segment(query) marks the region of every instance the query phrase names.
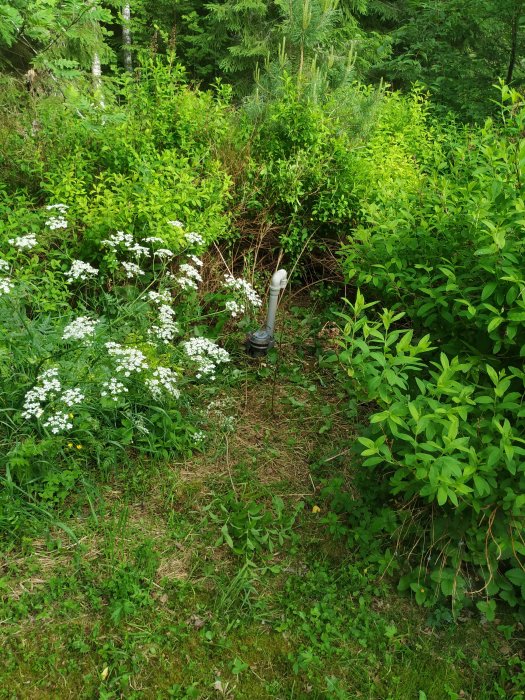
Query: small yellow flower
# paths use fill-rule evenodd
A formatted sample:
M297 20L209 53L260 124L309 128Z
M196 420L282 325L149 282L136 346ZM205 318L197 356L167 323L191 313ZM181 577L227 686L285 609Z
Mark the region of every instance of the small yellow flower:
M74 447L73 446L73 443L69 442L67 446L70 448Z
M74 414L70 413L69 415L69 419L70 417L72 419L74 416Z
M425 590L426 589L422 588L420 590L421 593L425 592Z
M84 447L80 444L77 444L76 446L77 450L79 450L83 448Z
M319 513L321 510L319 506L315 505L312 508L312 513Z

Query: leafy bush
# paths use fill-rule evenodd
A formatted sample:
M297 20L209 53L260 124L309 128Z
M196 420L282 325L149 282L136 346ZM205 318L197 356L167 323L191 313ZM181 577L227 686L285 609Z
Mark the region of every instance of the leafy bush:
M230 179L219 161L220 145L230 138L229 92L227 88L218 89L215 94L190 89L186 84L184 69L170 57L165 60L144 55L140 64L140 79L118 78L104 84L104 107L88 101L83 85L72 84L64 96L49 86L39 95L26 96L20 85L11 82L7 95L9 102L5 127L0 122L0 134L7 133L0 148L3 175L7 186L24 188L35 205L47 201L63 202L69 206L70 253L94 255L99 249L99 242L115 230L135 231L137 235L167 235L166 219L183 219L190 229L205 231L209 242L228 233ZM172 229L166 243L174 248L182 243ZM20 216L14 203L11 215ZM21 112L17 101L26 108Z
M498 355L498 362L507 362L524 344L522 324L525 318L522 296L523 286L520 262L522 256L523 194L522 190L523 144L519 137L525 118L523 110L511 108L504 113L508 121L502 131L489 120L482 129L457 131L453 126L438 138L434 162L427 157L418 166L419 187L407 197L381 198L381 212L368 209L354 239L344 250L343 263L349 278L356 278L359 284L368 284L392 304L399 303L416 324L432 331L449 353L466 352L483 356ZM520 96L504 90L504 98L516 103Z
M389 490L400 519L398 547L410 553L408 560L418 564L401 581L401 587L411 586L419 603L428 600L436 590L446 596L451 596L458 607L482 595L488 601L497 595L513 607L520 606L524 588L525 545L521 539L525 516L525 475L522 464L525 451L524 428L525 373L519 368L497 371L491 366L440 354L439 361L424 361L420 356L431 352L428 335L415 345L412 341L413 331L393 328L405 316L384 310L377 321L368 318L366 311L371 307L358 291L355 304L349 304L352 314L341 314L346 322L338 342L342 349L336 356L347 376L347 389L359 401L373 402L369 428L358 440L364 467L378 471L388 480ZM494 602L479 601L479 607L487 617L494 619Z
M354 182L356 178L356 146L361 145L362 130L357 124L356 113L368 109L377 102L377 95L359 86L344 86L339 96L341 104L346 101L346 109L336 108L337 98L328 96L317 101L306 99L290 76L285 71L281 78L281 89L277 97L267 102L254 100L247 109L248 116L259 119L250 150L251 157L243 197L250 212L278 227L280 246L295 259L303 250L322 247L324 239L336 240L348 231L357 211Z

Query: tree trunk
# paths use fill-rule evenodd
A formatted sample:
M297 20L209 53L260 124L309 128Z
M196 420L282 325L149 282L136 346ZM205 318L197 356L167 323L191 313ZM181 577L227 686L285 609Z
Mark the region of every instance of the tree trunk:
M126 70L130 72L133 71L131 51L131 47L130 18L131 18L130 3L125 3L122 12L123 21L122 30L122 39L124 50L124 65Z
M512 80L517 56L517 46L519 22L521 18L522 10L522 2L519 3L514 12L511 22L511 47L506 79L507 84L510 84Z
M98 52L94 52L92 60L92 66L91 70L92 74L94 92L95 96L99 104L102 109L105 105L102 93L102 85L101 74L102 76L100 57Z

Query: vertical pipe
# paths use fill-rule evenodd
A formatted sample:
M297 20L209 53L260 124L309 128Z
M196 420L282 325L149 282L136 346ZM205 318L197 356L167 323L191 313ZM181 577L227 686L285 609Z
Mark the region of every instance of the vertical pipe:
M287 272L283 269L279 269L271 278L269 299L266 326L266 330L269 335L273 337L275 325L275 321L278 301L280 292L284 289L287 283Z

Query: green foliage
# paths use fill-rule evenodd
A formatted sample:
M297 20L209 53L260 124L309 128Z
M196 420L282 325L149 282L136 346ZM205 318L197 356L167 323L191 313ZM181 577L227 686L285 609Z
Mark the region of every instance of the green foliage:
M455 605L465 605L468 597L481 593L487 597L498 596L514 607L521 603L525 549L520 537L525 517L525 477L521 464L524 453L522 403L525 398L525 375L518 367L498 372L489 365L484 366L441 354L439 361L426 364L417 355L430 351L428 335L415 346L411 343L412 331L391 330L391 323L402 318L384 311L379 322L370 322L365 313L368 306L359 292L351 315L345 316L339 360L352 382L349 391L358 390L357 397L374 401L376 408L369 418L371 427L358 440L364 466L385 474L392 497L402 498L401 516L403 537L397 546L412 547L413 559L426 561L401 580L402 589L410 587L421 604L437 593L452 597ZM424 508L415 513L408 506L416 499L432 504L430 512ZM484 612L493 616L490 607Z
M53 96L29 100L28 108L21 114L15 105L21 90L12 85L12 106L5 125L0 124L0 133L7 133L1 149L5 183L26 188L35 199L45 193L46 198L68 204L73 245L85 253L97 252L99 241L118 229L165 237L167 244L176 248L181 244L166 223L170 219L183 219L188 226L205 232L209 242L227 234L229 219L227 208L231 180L218 160L221 144L230 138L227 89L219 90L216 95L190 90L185 84L184 69L171 59L166 61L144 57L140 83L124 79L113 98L108 90L104 110L82 102L72 94L66 100ZM6 198L6 215L14 220L21 215L15 203ZM12 231L9 221L5 230Z
M104 23L111 24L113 19L111 11L95 0L90 1L88 5L80 0L68 0L64 2L53 0L44 3L33 0L16 0L9 4L0 4L0 63L26 69L31 66L39 70L50 71L57 76L78 77L79 69L89 68L96 52L103 63L108 63L114 55L105 41L110 32L104 27Z
M281 77L280 96L267 104L262 101L263 110L260 124L253 139L248 175L242 194L245 205L253 215L279 227L281 247L294 259L306 250L329 244L348 231L357 211L355 188L357 161L356 148L364 136L358 125L361 117L372 112L379 99L378 93L355 86L343 90L340 104L335 106L339 93L333 94L333 101L313 101L302 95L292 76L285 73ZM248 108L248 113L253 119L253 102Z
M372 71L373 76L382 75L397 86L407 87L414 82L421 83L430 90L437 104L458 114L464 119L481 121L494 111L492 101L497 96L492 86L501 79L520 87L523 81L522 59L525 46L523 30L524 6L522 0L433 0L429 2L418 0L401 0L390 14L378 19L378 12L364 19L364 24L379 31L392 42L392 53L383 54Z
M279 496L272 497L272 508L268 509L262 504L252 501L245 502L230 492L225 499L211 504L207 509L210 519L219 526L221 534L216 544L226 543L235 554L244 556L249 560L260 554L266 553L273 554L277 548L281 548L292 535L292 529L298 514L302 510L303 504L298 505L290 514L285 514L285 504Z

